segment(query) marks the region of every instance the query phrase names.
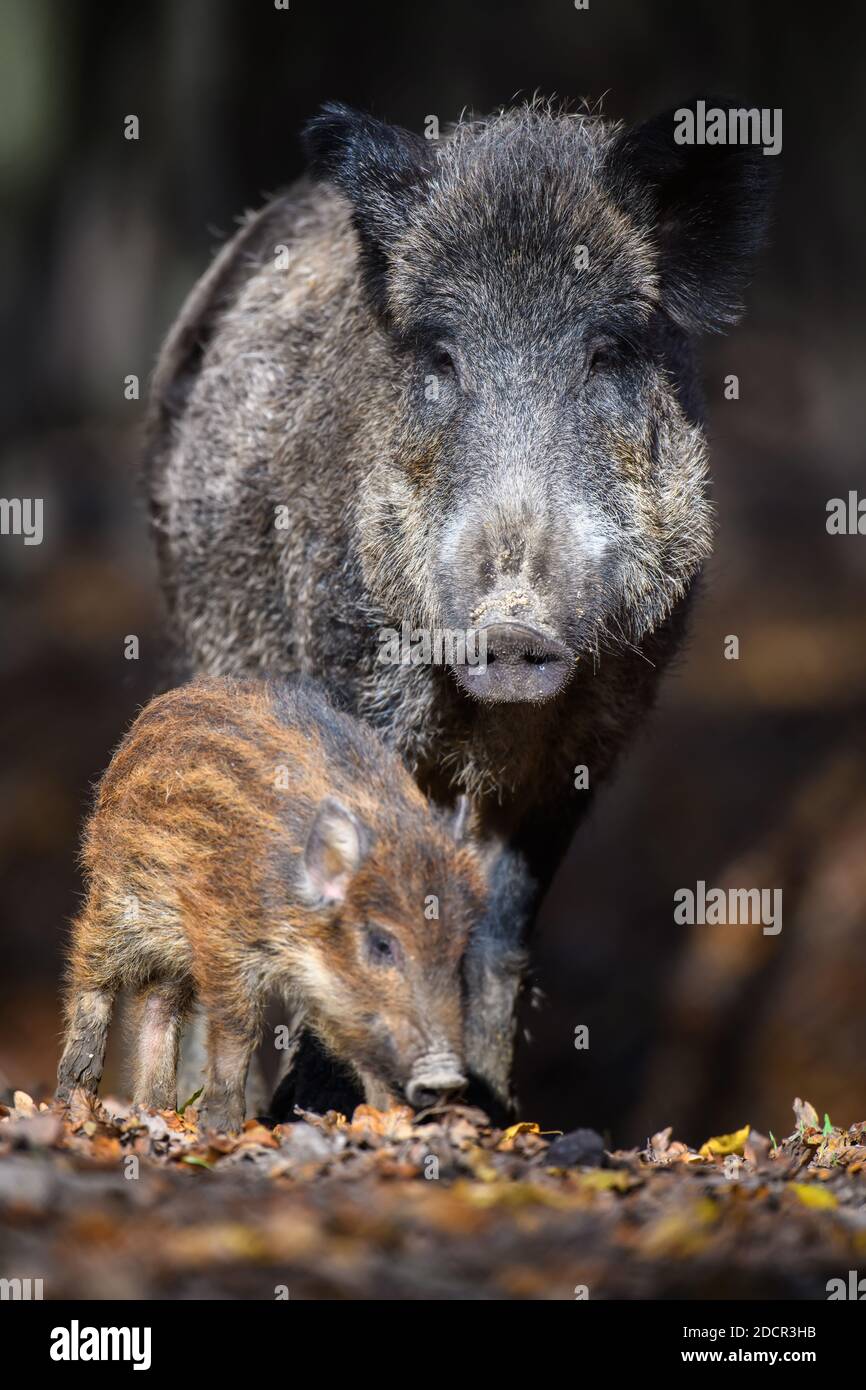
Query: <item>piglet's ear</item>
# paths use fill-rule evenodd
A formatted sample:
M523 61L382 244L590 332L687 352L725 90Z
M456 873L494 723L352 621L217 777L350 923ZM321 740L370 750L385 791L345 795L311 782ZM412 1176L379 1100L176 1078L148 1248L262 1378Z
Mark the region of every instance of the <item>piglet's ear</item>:
M624 132L611 148L607 164L614 195L645 224L648 220L658 249L662 301L670 316L687 332L718 331L739 320L751 259L764 241L777 166L777 157L765 155L760 144L681 143L688 134L688 113L696 113L696 101ZM703 102L703 110L738 111L742 104L714 97Z
M320 180L329 180L347 197L352 207L352 219L360 242L366 281L377 308L384 308L388 250L405 226L413 203L422 194L436 164L430 142L399 127L390 125L338 103L328 103L307 125L302 139L311 175Z
M340 904L345 898L351 881L367 854L371 837L366 828L353 812L333 797L325 797L319 805L308 838L303 861L308 900L321 904Z

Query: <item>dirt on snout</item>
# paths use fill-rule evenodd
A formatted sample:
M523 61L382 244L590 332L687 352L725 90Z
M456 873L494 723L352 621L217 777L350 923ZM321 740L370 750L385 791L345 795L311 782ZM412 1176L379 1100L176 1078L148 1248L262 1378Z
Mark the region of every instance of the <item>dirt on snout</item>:
M67 1112L18 1092L11 1107L0 1106L0 1278L42 1280L43 1298L444 1299L827 1298L866 1268L866 1121L841 1130L803 1101L795 1102L795 1131L779 1143L748 1128L710 1139L696 1152L661 1129L642 1150L609 1152L594 1132L542 1133L532 1122L494 1130L480 1112L459 1106L421 1118L405 1108L382 1112L363 1106L351 1117L305 1113L273 1130L251 1120L239 1137L205 1135L190 1106L183 1113L143 1111L112 1099L97 1102L78 1092Z

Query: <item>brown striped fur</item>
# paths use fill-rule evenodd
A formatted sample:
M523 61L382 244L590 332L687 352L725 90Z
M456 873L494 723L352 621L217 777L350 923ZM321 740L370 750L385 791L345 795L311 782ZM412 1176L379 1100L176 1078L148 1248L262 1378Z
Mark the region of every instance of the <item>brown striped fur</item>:
M65 1099L74 1087L98 1088L112 1001L120 988L141 993L137 1101L166 1109L176 1105L177 1048L183 1023L193 999L199 999L210 1024L209 1068L204 1105L213 1128L236 1128L243 1120L243 1084L267 997L277 991L290 1001L330 1051L353 1066L374 1101L413 1095L429 1073L458 1075L462 1067L460 964L470 926L481 911L484 888L474 853L458 845L447 822L435 815L402 764L369 729L333 709L312 682L201 679L157 698L143 710L120 745L99 787L81 854L89 891L74 928L68 975L66 1044L60 1066L58 1096ZM328 898L310 879L311 832L321 809L336 803L359 829L363 854L340 902ZM431 894L438 898L438 919L424 913ZM376 957L386 940L388 960Z

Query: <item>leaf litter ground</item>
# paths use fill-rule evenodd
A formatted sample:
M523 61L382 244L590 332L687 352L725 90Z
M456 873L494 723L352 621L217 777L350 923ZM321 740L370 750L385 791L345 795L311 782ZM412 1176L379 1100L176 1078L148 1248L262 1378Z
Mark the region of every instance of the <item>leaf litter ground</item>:
M45 1298L387 1299L762 1298L827 1298L827 1281L866 1267L866 1121L840 1130L798 1099L793 1133L777 1145L748 1127L691 1149L661 1130L641 1150L608 1152L593 1131L546 1135L530 1122L495 1130L477 1110L457 1106L421 1119L405 1108L382 1112L363 1106L352 1115L299 1113L296 1122L271 1129L251 1120L240 1136L209 1136L199 1129L195 1112L151 1112L109 1098L99 1103L78 1092L66 1111L18 1092L11 1107L0 1105L0 1278L42 1278Z

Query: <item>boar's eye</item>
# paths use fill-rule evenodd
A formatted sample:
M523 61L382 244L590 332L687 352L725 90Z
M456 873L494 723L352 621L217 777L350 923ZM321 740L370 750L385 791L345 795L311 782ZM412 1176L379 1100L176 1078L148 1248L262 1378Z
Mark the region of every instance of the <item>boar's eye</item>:
M365 944L368 961L374 966L393 967L399 964L400 958L399 945L393 936L385 930L375 927L368 927L365 934L366 938Z
M595 344L590 350L587 356L587 368L586 373L587 379L595 375L601 375L614 369L619 360L617 345L611 341L603 341Z
M444 377L456 378L457 371L454 359L450 351L444 345L437 345L432 356L432 364L435 372Z

